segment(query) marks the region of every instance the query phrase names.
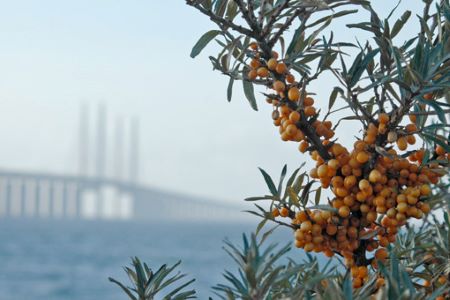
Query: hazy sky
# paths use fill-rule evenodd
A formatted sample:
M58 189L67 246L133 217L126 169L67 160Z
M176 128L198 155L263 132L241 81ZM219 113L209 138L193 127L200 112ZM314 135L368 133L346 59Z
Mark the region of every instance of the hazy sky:
M295 144L282 143L270 118L271 108L259 97L259 113L251 110L241 92L241 84L236 84L232 103L226 101L227 78L213 71L207 56L215 54L215 47L209 47L195 61L189 57L191 47L204 32L215 27L208 19L180 0L162 1L124 1L96 0L60 1L55 0L23 1L2 1L0 13L0 136L2 141L0 151L0 167L27 170L75 173L77 169L79 103L88 103L93 113L100 100L108 106L109 121L120 115L126 118L138 116L141 124L140 179L143 183L180 192L237 202L248 196L267 193L257 167L265 168L272 174L278 174L285 162L292 169L308 158L298 153ZM309 89L318 94L317 101L325 107L334 83L323 81ZM360 32L349 30L337 22L335 35L352 42ZM358 128L349 124L339 130L346 135L344 142L348 144ZM112 126L110 126L107 158L110 170L114 150ZM394 5L391 1L379 0L372 3L386 11ZM421 0L403 2L401 9L405 7L417 11ZM348 17L341 21L356 22L357 17Z

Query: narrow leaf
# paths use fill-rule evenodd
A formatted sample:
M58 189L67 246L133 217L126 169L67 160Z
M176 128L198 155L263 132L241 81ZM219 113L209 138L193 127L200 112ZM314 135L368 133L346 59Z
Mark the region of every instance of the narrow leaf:
M232 91L233 87L234 79L235 78L231 77L230 78L227 89L227 98L228 102L230 102L232 98Z
M321 187L319 187L316 192L315 197L315 205L318 205L320 203L321 191L322 190Z
M402 28L406 23L411 15L411 11L405 11L404 13L399 20L396 21L392 29L391 34L391 38L393 38L399 33Z
M256 111L258 110L255 97L254 92L253 84L250 82L246 80L243 80L243 85L244 93L252 108Z
M197 42L192 49L190 55L193 58L195 58L203 49L207 44L219 34L222 32L218 30L211 30L207 32L197 41Z
M261 172L268 187L273 196L277 195L278 192L274 183L272 179L267 172L266 172L261 168L259 168L260 172Z

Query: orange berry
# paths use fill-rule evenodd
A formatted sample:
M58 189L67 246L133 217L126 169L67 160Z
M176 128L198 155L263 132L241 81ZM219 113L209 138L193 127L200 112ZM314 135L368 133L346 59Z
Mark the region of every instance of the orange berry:
M300 92L298 88L296 87L291 87L288 92L288 96L289 100L294 101L298 101L298 100L300 96Z
M314 250L315 247L313 243L311 242L309 242L305 244L304 249L306 252L310 252Z
M292 124L291 124L286 127L286 132L290 137L291 135L291 137L295 135L298 129L297 129L296 125Z
M397 139L397 135L394 131L390 131L388 134L387 139L389 143L393 143L393 142L397 141L398 137Z
M400 213L406 213L406 212L408 208L408 204L403 202L401 204L400 202L397 206L397 211Z
M334 191L335 195L339 197L344 197L348 195L349 194L348 190L343 187L337 187Z
M360 211L363 213L368 213L370 211L370 207L366 204L361 204L360 207Z
M253 58L250 63L250 66L255 69L259 67L261 63L260 63L259 59Z
M387 130L386 124L380 123L378 127L378 133L380 134L384 134Z
M433 93L428 93L426 94L425 94L423 98L426 100L432 100L433 98Z
M300 211L296 213L296 218L299 222L303 222L308 220L308 216L305 211Z
M392 207L392 209L391 207L388 211L387 209L386 215L390 218L395 218L396 214L397 214L397 210L396 209Z
M253 42L249 44L249 47L253 50L257 50L258 49L258 45L257 42Z
M373 183L375 183L381 180L382 176L380 172L376 169L375 169L371 171L369 175L369 181Z
M326 228L326 233L331 236L336 234L337 232L337 226L333 224L328 224Z
M324 252L323 251L324 255L330 258L334 256L334 252L332 250L328 249L327 248Z
M276 59L274 58L272 58L268 60L267 65L268 69L273 71L273 69L274 71L278 63Z
M444 276L440 276L438 279L438 283L442 285L443 285L447 282L447 278Z
M300 230L306 232L311 230L312 228L312 223L308 220L306 221L301 223L300 228Z
M364 191L365 190L369 189L371 186L368 180L364 179L360 180L358 185L360 190Z
M431 210L430 205L427 203L423 203L421 207L420 206L420 210L425 214L428 214Z
M291 84L294 83L295 79L295 77L291 74L287 74L286 77L286 81Z
M384 248L380 248L376 250L375 254L375 258L382 261L386 259L389 255L386 249Z
M378 278L376 281L376 287L379 288L380 288L385 285L385 279L383 278Z
M273 89L278 92L283 92L285 89L285 84L282 82L278 80L273 83Z
M341 206L338 211L339 216L343 218L347 218L350 214L350 210L349 207L345 206Z
M339 161L335 159L332 159L328 161L328 165L329 167L335 169L333 170L337 170L339 167Z
M324 164L318 167L320 168L317 169L317 173L320 178L327 176L328 172L328 166Z
M283 217L287 217L289 214L289 210L285 207L283 207L280 211L280 216Z
M429 185L427 184L423 184L422 186L421 184L420 190L420 194L423 196L427 196L431 194L431 189Z
M417 126L413 123L406 125L405 130L409 133L411 133L417 131Z
M308 107L305 107L304 111L306 116L310 117L311 116L315 115L316 114L316 110L315 108L311 106L306 106Z
M358 233L358 231L356 227L349 227L347 233L348 237L353 239L357 237Z
M363 278L367 276L368 274L368 270L366 266L359 266L358 269L358 276L359 278Z
M278 208L274 208L272 211L272 215L274 218L279 216L280 214L280 212Z
M287 67L285 63L278 63L275 68L276 72L280 74L283 74L287 72Z
M414 145L416 143L416 139L415 136L411 135L409 135L405 138L407 139L407 143L411 145Z
M354 278L352 282L352 285L354 289L359 288L361 287L363 283L362 279L357 277L358 278Z
M295 246L298 248L303 248L305 246L305 242L302 240L295 240Z
M351 187L355 186L357 180L355 176L353 175L349 175L351 176L346 176L344 180L344 187L346 187L348 189L353 188Z
M296 111L292 111L289 115L289 120L293 123L295 124L296 123L300 120L300 113Z
M366 218L367 222L371 223L375 222L377 217L377 213L374 211L369 211L367 214Z
M445 150L442 146L438 145L437 144L435 151L437 155L442 156L440 155L445 155L446 151Z
M317 170L317 168L312 168L310 171L310 176L313 178L319 178Z
M249 71L247 75L248 79L251 80L255 80L257 76L257 71L253 69Z
M261 67L257 69L257 75L264 78L265 76L266 78L269 74L269 72L267 68L265 67Z
M331 183L335 188L338 187L342 187L343 185L343 180L341 176L335 176L331 179Z
M379 242L380 246L385 247L387 247L389 245L389 241L388 240L386 237L381 237L379 240Z
M376 134L367 134L364 139L364 141L368 144L373 144L376 140Z
M359 163L363 164L369 160L369 154L367 152L363 151L362 151L357 154L356 159Z
M397 143L397 147L398 145L399 150L403 151L407 149L407 141L405 137L402 137L398 138Z
M384 124L388 123L389 119L389 116L385 113L381 113L379 116L379 122L383 124Z
M375 134L376 136L377 132L377 128L375 124L374 123L370 123L367 129L367 134Z
M302 141L299 146L299 151L303 153L305 153L308 147L309 147L309 143L305 141Z
M312 106L314 103L314 99L311 97L306 97L304 100L303 105L306 106Z
M281 133L281 137L282 141L287 141L291 140L291 135L287 132L286 131Z
M313 226L312 224L311 233L316 236L320 234L322 230L321 226L317 224L314 224Z

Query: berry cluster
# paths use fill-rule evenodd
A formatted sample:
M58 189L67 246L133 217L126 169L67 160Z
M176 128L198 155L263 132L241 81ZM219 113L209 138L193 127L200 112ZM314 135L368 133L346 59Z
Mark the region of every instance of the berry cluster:
M310 170L310 176L320 182L323 188L330 188L335 196L329 203L330 209L298 210L284 205L274 208L273 216L289 217L295 228L295 245L307 251L321 252L330 257L336 253L345 258L345 263L351 270L354 288L362 286L368 277L367 265L378 266L377 261L383 261L388 258L387 245L394 242L399 228L405 224L409 218L420 219L431 210L426 200L431 193L430 184L436 184L441 176L445 175L440 164L424 162L425 150L421 148L407 152L408 147L416 143L415 135L419 133L414 115L410 116L410 123L402 127L395 118L394 113L379 113L377 120L370 120L361 139L355 142L351 150L335 141L331 141L335 133L329 120L318 121L318 113L314 105L314 99L301 89L286 64L278 59L278 54L273 51L270 58L264 59L255 42L250 47L251 56L250 69L247 75L248 80L264 79L274 92L266 99L274 108L272 115L274 125L278 127L282 140L299 142L299 150L303 153L308 151L317 166ZM437 146L432 156L438 160L449 160L450 156L441 146ZM374 252L372 258L366 258L366 252ZM384 285L384 279L380 278L376 285Z

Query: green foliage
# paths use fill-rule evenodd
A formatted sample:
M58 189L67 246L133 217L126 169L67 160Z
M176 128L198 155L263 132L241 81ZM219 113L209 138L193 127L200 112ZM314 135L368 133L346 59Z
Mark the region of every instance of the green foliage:
M264 250L260 248L255 235L252 235L249 241L246 235L243 235L243 249L240 250L230 242L226 241L226 246L225 250L236 263L239 268L239 275L235 275L229 271L225 271L224 276L226 280L230 283L230 286L220 284L213 288L218 292L218 296L221 292L228 297L220 297L223 299L243 299L248 300L255 299L264 299L274 292L275 287L279 281L286 276L284 266L275 266L275 263L286 253L290 250L289 244L277 250L275 244L270 245Z
M325 118L338 111L350 110L352 114L340 120L357 120L367 126L377 114L391 110L397 115L392 128L399 125L402 115L411 110L418 116L418 123L423 125L430 116L437 116L440 123L425 127L418 133L424 140L440 145L450 152L450 146L441 138L449 133L448 114L450 110L450 8L449 0L437 1L424 1L424 12L419 15L407 10L396 20L391 20L398 4L384 20L372 7L370 1L345 0L335 1L277 1L229 0L213 1L187 0L187 4L194 7L207 16L218 26L218 30L206 33L193 48L193 53L197 54L209 42L215 38L221 49L217 55L209 57L214 68L231 78L227 91L227 99L231 100L233 81L242 80L245 95L253 109L257 109L253 85L271 87L272 81L266 77L250 81L247 77L250 61L254 55L248 48L250 41L257 41L261 49L263 58L267 60L271 55L272 50L278 50L283 61L291 71L297 72L300 77L298 87L305 88L325 72L331 72L341 84L330 91L329 109ZM370 20L358 23L347 24L347 28L365 31L372 35L373 41L369 40L363 45L334 40L333 32L327 37L323 34L331 25L335 19L353 14L364 9L370 14ZM405 24L411 20L411 16L418 18L420 23L419 33L404 41L396 41ZM433 92L436 99L445 99L446 101L426 101L423 96ZM359 54L352 59L346 54L359 47ZM295 28L294 34L289 38L284 35L291 28ZM337 102L342 105L337 109L330 110Z
M254 206L259 210L255 211L245 211L262 218L264 223L268 220L278 223L278 224L294 228L288 224L276 221L271 212L273 208L280 208L285 207L289 208L316 209L323 209L332 211L336 211L336 209L327 205L323 205L319 204L322 188L313 185L316 182L311 180L306 172L300 172L305 164L302 164L299 168L295 169L289 177L285 185L284 181L287 171L287 166L285 165L282 170L278 184L276 186L271 176L263 169L259 169L263 176L265 182L271 194L262 196L249 197L244 200L251 202L263 200L270 201L270 207L267 209L257 204ZM314 198L309 196L314 193Z
M181 261L169 267L165 264L160 267L155 273L148 267L146 263L142 263L136 256L132 260L132 268L124 267L124 269L128 276L133 286L131 287L127 287L122 283L110 277L109 280L119 286L127 295L132 300L151 300L155 299L172 300L178 300L191 299L195 298L195 290L190 290L186 291L185 288L192 284L196 280L194 279L190 280L175 287L173 287L176 282L177 285L179 281L187 275L178 272L174 275L170 274L180 265Z
M340 267L338 258L330 259L322 268L319 263L318 256L314 256L307 253L305 259L297 263L298 259L288 259L287 254L299 255L289 250L289 246L279 247L273 244L266 246L267 235L259 240L254 234L249 238L244 234L242 249L226 241L225 249L235 262L238 268L236 273L225 271L224 276L226 283L217 284L213 289L220 299L226 299L230 300L241 299L255 300L264 299L303 299L364 300L373 295L378 299L405 299L430 300L450 290L450 286L438 283L438 274L450 274L449 260L450 250L448 246L449 224L447 215L446 220L431 226L423 226L419 228L409 228L398 235L398 239L390 253L390 259L384 264L379 264L380 274L385 280L385 286L377 287L377 275L372 273L368 282L361 289L352 289L350 273L343 272L344 268ZM424 255L431 250L430 243L441 248L436 256L430 261L424 261ZM428 280L432 283L430 287L423 287L424 279Z
M398 234L397 239L390 252L390 259L379 265L379 273L385 280L385 284L382 288L377 287L377 274L372 271L368 282L360 289L352 289L350 275L340 264L340 259L336 257L328 259L326 263L320 263L322 256L307 254L301 261L297 258L288 258L288 254L297 256L302 254L292 251L289 244L281 247L274 244L267 245L269 237L273 230L267 232L259 238L254 234L247 237L244 233L241 248L225 240L225 250L236 264L237 272L224 270L225 282L215 285L212 289L218 298L230 300L280 300L284 299L365 300L372 295L377 299L432 300L450 290L449 284L442 284L438 282L439 277L450 275L450 220L446 211L443 221L427 219L420 227L411 227ZM195 298L195 290L181 292L186 287L195 280L189 281L173 289L164 296L160 296L161 291L185 276L179 273L169 278L169 274L178 266L179 262L170 267L164 265L154 274L146 265L141 263L138 258L134 258L132 264L134 269L124 268L134 286L127 287L114 279L109 279L120 286L131 299L141 300L154 299L188 299ZM425 280L430 281L430 286L424 287ZM449 196L448 190L443 196Z
M265 245L267 235L263 236L258 242L256 235L252 234L250 238L243 234L243 247L241 249L227 241L225 249L238 266L238 274L236 275L229 271L225 271L224 276L228 284L219 284L213 288L218 296L222 299L241 299L245 300L264 299L301 299L325 279L336 275L336 267L331 265L331 261L324 267L320 269L318 261L315 257L308 255L307 260L298 265L294 260L288 260L285 256L290 250L290 246L278 247L275 244Z
M440 284L437 280L439 276L448 276L450 271L448 263L449 249L447 240L449 224L446 216L446 221L433 226L425 226L421 228L411 228L399 234L399 238L390 254L390 258L385 265L380 265L380 275L385 278L385 285L379 289L376 285L377 275L372 273L368 282L362 289L352 289L351 278L348 273L342 272L343 268L339 267L339 261L335 258L330 260L321 268L319 264L318 256L307 254L303 261L297 263L298 259L289 259L286 254L299 254L290 250L289 246L279 247L273 244L266 246L267 234L259 240L254 234L249 238L244 234L242 248L227 242L225 249L235 262L238 268L236 273L225 271L224 276L226 283L219 284L212 288L220 299L247 299L251 300L268 299L325 299L346 300L353 299L364 300L375 294L376 299L434 299L439 295L449 291L449 286ZM430 242L439 245L441 254L436 253L434 259L439 260L438 264L425 263L425 269L423 262L423 254L430 250ZM432 281L430 288L423 287L423 278Z

